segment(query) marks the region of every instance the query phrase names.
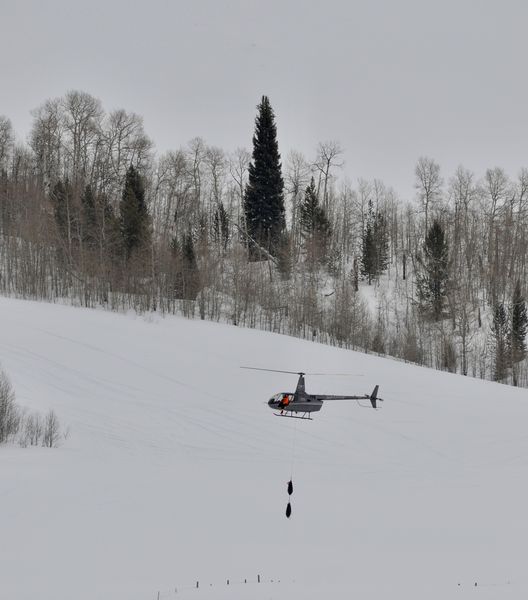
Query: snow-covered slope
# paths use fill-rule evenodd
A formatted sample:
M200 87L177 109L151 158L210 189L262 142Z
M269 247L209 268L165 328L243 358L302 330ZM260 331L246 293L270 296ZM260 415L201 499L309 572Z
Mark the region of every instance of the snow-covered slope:
M53 407L71 434L59 449L0 447L0 597L12 600L144 600L172 598L303 598L422 599L527 597L526 551L528 532L528 392L263 332L177 318L139 317L0 298L0 359L16 388L19 404L42 411ZM264 403L273 393L294 388L296 376L240 370L246 364L269 368L356 373L358 377L307 377L307 390L330 393L365 393L378 383L385 402L378 412L345 402L328 403L312 422L276 418ZM288 521L284 514L293 453L293 516Z

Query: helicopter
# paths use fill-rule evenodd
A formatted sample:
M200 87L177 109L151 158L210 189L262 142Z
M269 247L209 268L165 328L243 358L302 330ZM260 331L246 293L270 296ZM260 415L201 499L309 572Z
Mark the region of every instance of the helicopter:
M295 392L281 392L274 395L267 403L270 408L275 411L281 411L273 413L277 416L292 418L297 418L307 420L313 420L309 414L320 411L325 401L350 400L369 400L373 409L377 409L377 403L384 400L377 396L379 385L375 386L371 394L343 396L318 394L310 394L305 391L305 372L299 372L251 367L240 367L246 369L273 372L292 374L299 376ZM300 415L292 413L302 413L301 417Z

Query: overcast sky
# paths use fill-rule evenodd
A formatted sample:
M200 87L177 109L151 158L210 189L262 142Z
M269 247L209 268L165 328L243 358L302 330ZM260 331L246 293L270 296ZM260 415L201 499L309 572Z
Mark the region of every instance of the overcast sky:
M528 3L522 0L384 0L380 1L328 0L152 0L146 1L0 0L0 113L9 117L20 137L25 139L31 123L30 111L48 98L59 96L72 88L86 91L101 99L105 109L122 108L141 114L158 151L180 147L196 135L229 151L241 145L250 148L256 105L263 93L269 96L276 113L280 148L284 160L292 147L313 158L318 141L338 140L346 151L344 173L354 183L358 177L382 179L405 198L413 195L414 165L421 154L437 159L446 178L461 162L480 176L487 167L502 166L513 176L528 163L528 82L526 62L528 42Z

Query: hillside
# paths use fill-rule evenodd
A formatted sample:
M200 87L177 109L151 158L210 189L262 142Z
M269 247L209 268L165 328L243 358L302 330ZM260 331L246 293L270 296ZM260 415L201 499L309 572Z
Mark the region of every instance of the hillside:
M269 333L182 318L130 315L0 298L0 358L15 387L19 403L31 409L54 409L70 434L59 449L0 447L0 597L12 600L149 600L169 598L298 598L427 599L466 598L525 598L528 591L525 556L528 522L526 515L528 484L528 398L527 391ZM296 376L240 370L244 364L270 368L355 373L355 377L307 377L307 391L330 393L365 393L377 383L385 400L380 411L366 410L351 402L328 403L311 422L275 418L265 403L273 393L294 388ZM284 517L295 436L293 515L289 521ZM259 573L263 583L253 583Z

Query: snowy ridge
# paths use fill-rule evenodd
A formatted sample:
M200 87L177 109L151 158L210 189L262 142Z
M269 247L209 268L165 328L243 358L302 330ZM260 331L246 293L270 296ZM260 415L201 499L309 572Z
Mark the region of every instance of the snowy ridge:
M522 390L263 332L179 318L142 317L0 298L0 358L15 387L20 405L41 410L54 409L71 434L59 449L0 447L0 531L0 598L67 600L146 600L160 598L316 598L419 599L480 598L525 598L528 591L525 556L528 522L525 510L528 486L528 393ZM366 393L377 383L386 401L378 412L350 403L328 403L311 423L274 418L265 403L272 393L294 389L295 376L242 371L238 366L249 363L263 367L361 373L362 377L307 377L307 391L324 393ZM293 468L292 519L285 519L286 485ZM224 585L226 580L239 582L262 575L262 583ZM292 441L296 427L296 447L292 466ZM196 580L204 583L198 590L191 588Z

